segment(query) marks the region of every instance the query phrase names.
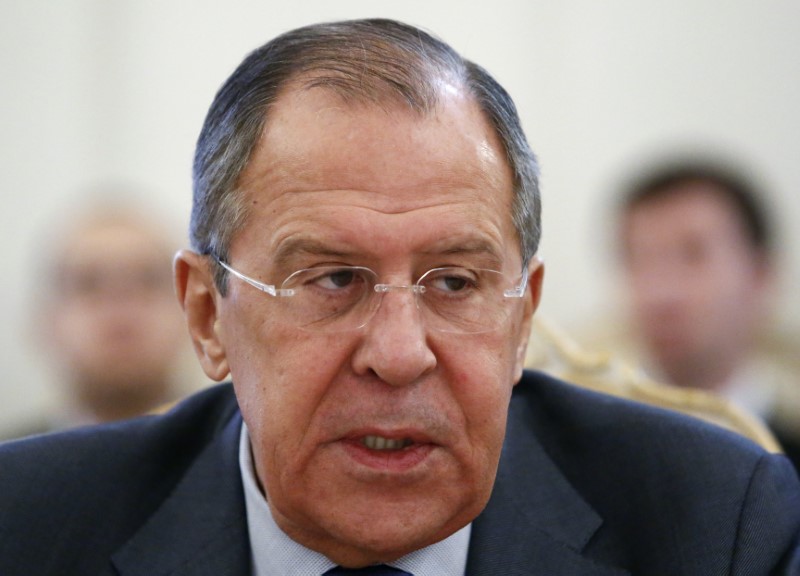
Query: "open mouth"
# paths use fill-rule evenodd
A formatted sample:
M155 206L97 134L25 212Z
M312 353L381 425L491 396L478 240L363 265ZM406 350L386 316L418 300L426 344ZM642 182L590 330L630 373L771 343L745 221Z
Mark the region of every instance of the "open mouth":
M372 435L362 437L361 444L367 448L374 450L382 451L401 450L410 446L414 443L412 440L407 438L403 439L395 439Z
M393 472L407 474L416 469L434 453L438 447L430 438L423 433L407 430L403 431L397 430L392 433L382 432L374 429L369 431L363 430L343 438L340 444L351 458L362 466L354 468L347 466L354 475L367 468L382 474ZM369 476L371 482L375 477Z

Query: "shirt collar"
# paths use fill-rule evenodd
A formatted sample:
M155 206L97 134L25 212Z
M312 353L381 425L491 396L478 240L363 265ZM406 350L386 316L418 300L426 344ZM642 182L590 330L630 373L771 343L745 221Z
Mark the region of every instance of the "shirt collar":
M292 576L320 575L336 565L326 557L296 542L287 536L275 522L265 498L259 489L254 469L247 427L243 423L240 437L239 454L239 463L244 490L247 521L251 552L252 572L254 576L269 576L277 574ZM446 539L402 557L390 565L410 572L416 576L463 576L465 571L471 528L469 524Z
M722 390L722 395L741 408L765 421L769 420L774 411L776 399L773 379L768 377L769 372L764 366L760 366L753 360L744 365L732 375L727 384Z

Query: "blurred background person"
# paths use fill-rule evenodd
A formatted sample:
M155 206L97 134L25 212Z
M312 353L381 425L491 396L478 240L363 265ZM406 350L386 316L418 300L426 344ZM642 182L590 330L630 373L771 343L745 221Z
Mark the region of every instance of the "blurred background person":
M178 244L157 216L133 205L90 202L88 206L47 238L37 283L40 292L35 310L35 339L57 379L63 381L58 410L23 428L4 434L9 437L49 431L76 425L117 420L139 415L171 401L187 391L180 383L180 368L186 340L180 308L176 303L173 291L171 260Z
M765 420L797 467L800 463L800 374L792 364L797 358L785 358L764 344L769 330L769 305L776 277L773 227L763 194L744 176L723 163L699 161L665 163L635 180L621 199L619 207L618 236L622 267L634 336L641 346L644 364L653 378L678 386L710 390L721 395Z

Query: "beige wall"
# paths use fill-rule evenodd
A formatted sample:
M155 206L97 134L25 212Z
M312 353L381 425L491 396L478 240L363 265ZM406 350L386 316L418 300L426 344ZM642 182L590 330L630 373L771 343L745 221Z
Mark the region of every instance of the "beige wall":
M0 211L4 274L0 280L0 423L24 419L46 402L53 384L26 328L36 252L48 249L36 241L43 226L68 205L75 190L106 181L137 184L184 228L190 203L190 164L194 140L215 89L246 52L283 30L316 20L386 15L429 28L493 72L515 97L530 139L542 162L545 205L545 238L542 253L548 265L543 310L552 319L573 328L605 309L610 287L604 217L615 179L646 155L664 147L717 145L751 162L774 188L788 250L779 311L786 327L800 327L800 304L790 295L800 287L800 216L800 151L796 140L800 132L800 3L793 0L683 0L459 1L408 0L394 3L359 0L277 2L237 0L0 0L0 148L2 161Z

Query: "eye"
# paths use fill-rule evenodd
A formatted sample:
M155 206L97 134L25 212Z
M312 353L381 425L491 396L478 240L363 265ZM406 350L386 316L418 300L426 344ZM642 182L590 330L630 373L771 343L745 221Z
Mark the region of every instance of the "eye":
M456 294L465 292L478 287L478 279L477 274L473 273L466 269L458 268L434 269L423 277L422 282L425 286L443 293L447 293Z
M325 268L321 269L309 269L309 274L304 283L309 286L328 291L339 292L363 287L367 282L365 275L361 270L352 268Z
M351 284L355 278L355 273L351 270L339 270L324 276L321 280L327 285L334 288L342 288Z
M449 276L442 279L442 283L445 285L448 290L453 291L458 291L462 290L468 286L467 280L463 278L454 276Z
M77 271L79 272L64 275L63 285L66 292L73 296L87 296L85 295L95 296L99 294L108 282L103 278L103 274L98 271Z

